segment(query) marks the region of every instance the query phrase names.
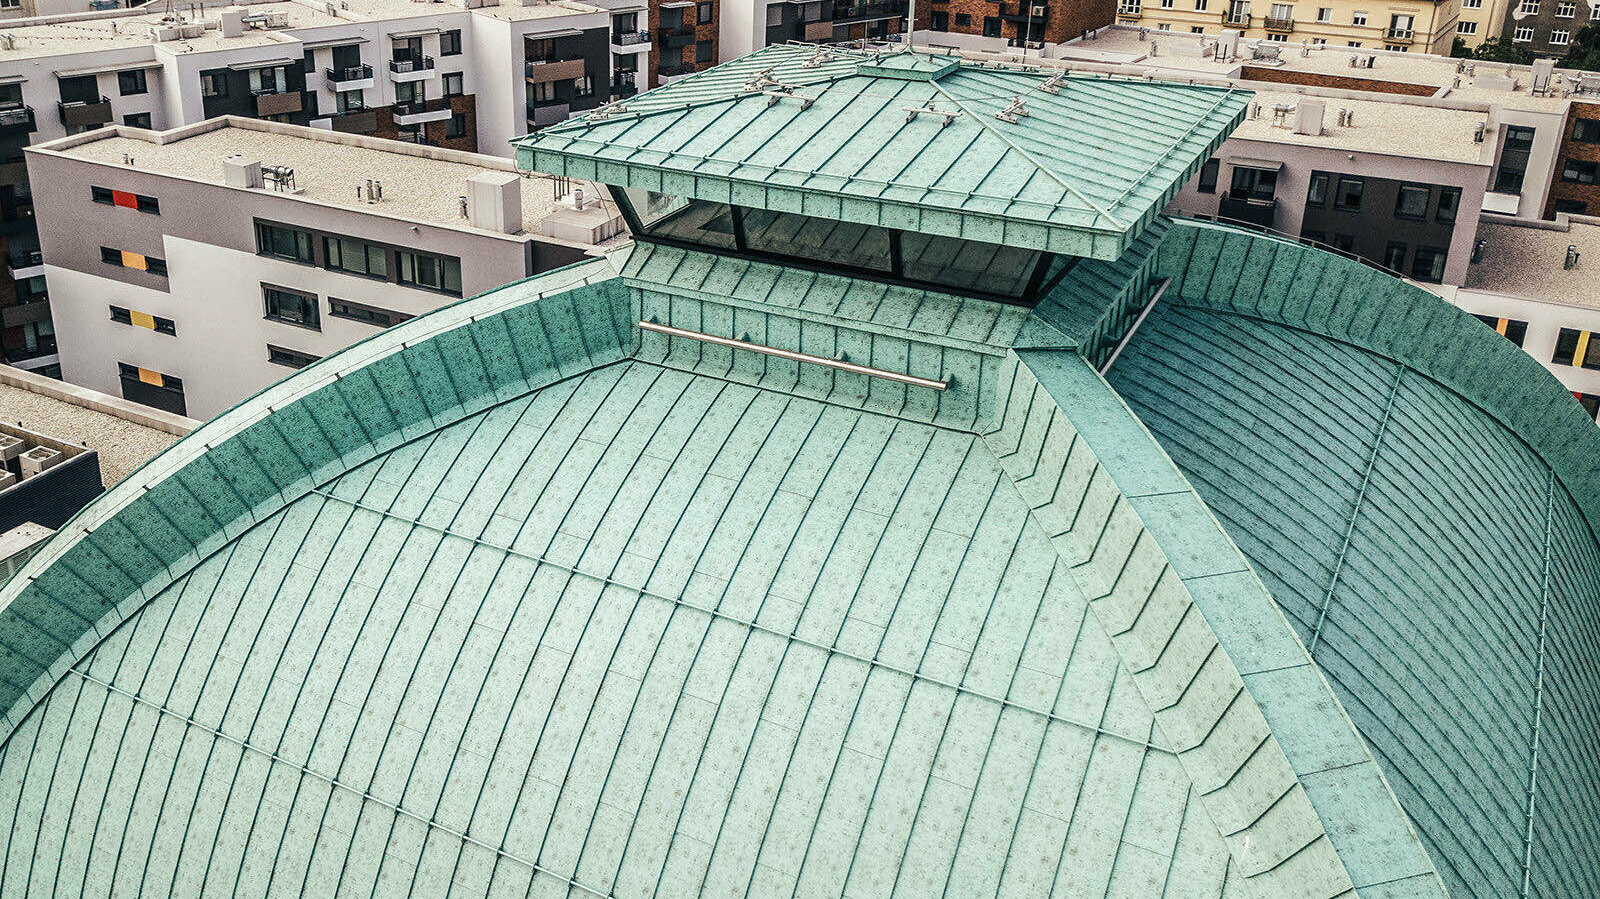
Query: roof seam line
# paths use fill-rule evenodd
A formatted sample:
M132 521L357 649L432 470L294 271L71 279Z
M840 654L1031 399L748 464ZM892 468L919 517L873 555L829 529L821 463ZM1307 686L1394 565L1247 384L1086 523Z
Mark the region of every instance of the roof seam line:
M1542 702L1544 690L1548 616L1551 596L1551 563L1553 532L1554 470L1547 467L1543 556L1542 591L1540 607L1534 699L1534 717L1531 736L1526 795L1524 846L1520 895L1525 899L1530 895L1534 829L1534 811L1537 789L1537 776L1542 720Z
M923 682L1041 717L1137 745L1148 750L1176 756L1178 751L1144 739L1033 707L871 658L802 638L795 634L758 624L754 621L631 585L609 577L559 563L547 558L469 536L332 493L320 488L312 488L312 492L332 500L432 531L599 582L605 585L618 587L646 597L670 603L837 656L861 662L870 668L883 670L910 678L914 682Z
M561 879L570 886L597 897L611 897L611 893L584 884L568 876L484 842L396 804L381 799L369 792L343 782L336 777L325 774L244 739L236 737L174 709L102 680L74 667L69 672L108 691L150 708L158 713L178 720L186 725L209 733L216 738L265 757L270 761L288 766L303 774L389 810L395 814L416 820L428 827L449 834L465 843L471 844L523 865L534 871Z
M1326 620L1353 537L1354 531L1380 450L1406 370L1405 365L1399 365L1379 422L1378 428L1374 436L1372 448L1365 465L1360 483L1346 527L1341 546L1332 571L1307 648L1307 655L1313 658Z
M1130 228L1130 223L1123 222L1089 198L1068 180L1043 163L1032 154L1008 138L1001 130L989 123L982 114L969 107L935 80L930 82L938 92L959 108L973 116L974 121L1037 168L1085 204L1114 227L1121 229Z

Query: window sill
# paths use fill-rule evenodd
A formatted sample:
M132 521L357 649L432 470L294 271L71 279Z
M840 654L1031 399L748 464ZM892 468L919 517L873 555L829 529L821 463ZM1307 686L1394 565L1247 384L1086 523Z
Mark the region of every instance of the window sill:
M264 320L286 325L318 333L322 331L320 324L316 325L311 325L275 316L269 314L262 316Z

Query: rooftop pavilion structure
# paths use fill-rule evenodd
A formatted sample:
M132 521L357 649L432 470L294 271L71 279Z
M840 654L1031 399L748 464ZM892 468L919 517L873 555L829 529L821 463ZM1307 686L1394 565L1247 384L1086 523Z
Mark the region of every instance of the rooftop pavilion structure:
M1248 95L1223 88L1129 82L890 54L775 46L522 140L521 163L610 185L638 228L634 245L427 313L316 363L206 424L84 510L0 592L0 817L9 825L0 892L49 894L583 896L1585 896L1600 893L1600 690L1600 433L1545 370L1487 327L1429 293L1348 259L1248 231L1156 214L1242 116Z

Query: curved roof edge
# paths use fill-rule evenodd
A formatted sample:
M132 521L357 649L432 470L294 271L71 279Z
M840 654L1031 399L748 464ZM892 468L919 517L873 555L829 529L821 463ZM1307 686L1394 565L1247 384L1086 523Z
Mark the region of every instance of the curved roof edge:
M1441 878L1370 750L1278 606L1212 513L1143 423L1081 356L1063 350L1022 350L1009 354L989 441L1057 542L1168 740L1172 741L1245 881L1262 896L1446 896Z
M627 295L610 258L582 261L467 299L376 334L259 393L197 429L93 501L58 531L0 591L0 743L4 742L74 662L165 587L257 522L327 480L399 444L472 412L632 354L634 333L627 315ZM518 327L541 329L551 353L530 359L528 346L514 339ZM474 344L473 351L451 351L462 342ZM592 314L601 305L610 308L610 317Z
M1191 220L1176 220L1158 251L1157 273L1172 280L1168 289L1185 304L1259 318L1345 342L1405 365L1453 390L1522 439L1551 469L1582 511L1592 533L1600 535L1600 432L1567 390L1538 361L1439 296L1347 258L1241 228Z

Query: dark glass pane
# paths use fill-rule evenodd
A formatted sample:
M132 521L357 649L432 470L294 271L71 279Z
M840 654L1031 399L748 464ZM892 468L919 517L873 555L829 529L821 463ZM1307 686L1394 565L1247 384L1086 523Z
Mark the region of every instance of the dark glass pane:
M751 251L797 257L823 264L888 273L892 271L889 231L878 227L766 210L747 209L743 213L746 244Z
M968 291L977 291L1019 298L1027 287L1041 254L1036 250L939 237L905 231L901 236L903 276L908 280L926 282Z

